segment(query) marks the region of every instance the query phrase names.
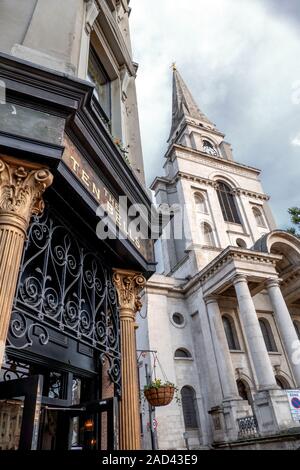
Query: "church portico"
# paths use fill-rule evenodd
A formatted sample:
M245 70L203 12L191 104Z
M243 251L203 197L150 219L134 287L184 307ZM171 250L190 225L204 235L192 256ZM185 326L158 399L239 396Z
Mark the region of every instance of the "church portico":
M228 298L238 312L238 317L246 344L246 354L248 352L253 376L256 382L253 397L253 412L255 413L261 435L279 431L283 429L296 427L291 417L287 396L285 392L279 389L278 381L276 377L276 368L271 360L256 308L254 298L262 291L266 292L273 312L275 323L284 345L284 351L293 374L296 387L299 387L299 364L294 359L299 339L283 294L280 288L280 280L278 276L278 265L284 265L284 255L279 253L273 254L269 253L266 259L262 253L249 250L241 250L231 247L225 250L203 270L198 274L206 301L207 311L211 324L212 337L214 344L221 382L225 392L229 395L228 390L233 391L232 385L236 375L233 371L232 354L227 347L224 329L217 331L217 318L222 319L219 306L223 298ZM249 414L244 408L244 417Z

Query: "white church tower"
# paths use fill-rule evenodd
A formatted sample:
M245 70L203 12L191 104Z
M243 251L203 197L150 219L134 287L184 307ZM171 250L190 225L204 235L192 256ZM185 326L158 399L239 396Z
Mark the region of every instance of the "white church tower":
M158 429L153 430L146 403L142 408L144 447L151 447L151 428L153 440L160 449L202 448L234 446L238 448L280 448L300 445L299 423L292 411L287 391L300 388L300 241L284 231L277 230L268 203L269 198L262 189L259 170L234 161L231 146L224 140L225 136L200 110L181 76L174 65L173 85L172 123L164 165L164 176L156 178L151 187L159 204L166 204L175 208L174 218L166 228L161 244L164 270L150 279L144 294L144 307L138 320L138 348L141 352L139 363L141 389L145 382L145 370L153 370L155 353L144 351L157 351L157 356L169 381L175 383L181 397L181 405L174 400L170 405L153 409ZM179 213L184 213L183 236L177 236L180 232Z

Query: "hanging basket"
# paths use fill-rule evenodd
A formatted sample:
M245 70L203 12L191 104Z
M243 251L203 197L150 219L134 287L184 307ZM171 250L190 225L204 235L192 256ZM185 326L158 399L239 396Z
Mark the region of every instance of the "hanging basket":
M163 385L159 387L152 387L145 390L144 391L144 395L147 400L153 407L164 406L165 406L170 404L174 397L175 390L175 386L171 385Z

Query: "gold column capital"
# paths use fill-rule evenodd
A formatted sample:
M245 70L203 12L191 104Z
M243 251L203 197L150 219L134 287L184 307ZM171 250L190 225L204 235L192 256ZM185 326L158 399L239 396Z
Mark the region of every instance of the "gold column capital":
M113 277L113 281L117 292L119 305L120 308L123 312L128 311L128 313L135 314L141 309L142 305L139 294L141 290L145 287L146 283L146 279L142 274L137 272L119 269L113 269L114 272Z
M32 215L42 213L44 208L43 194L46 189L52 184L53 176L49 170L41 165L23 161L10 157L6 157L0 156L0 215L13 216L20 221L20 225L23 221L26 229Z
M21 160L8 156L0 155L0 287L0 366L1 368L6 342L8 329L10 321L13 302L27 229L32 215L41 213L44 208L43 193L52 183L53 177L50 171L41 165Z

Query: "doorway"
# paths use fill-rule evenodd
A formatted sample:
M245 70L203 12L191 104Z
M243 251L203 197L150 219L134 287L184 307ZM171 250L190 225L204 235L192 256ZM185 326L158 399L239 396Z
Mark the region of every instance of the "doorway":
M90 401L92 397L91 391L94 385L92 380L81 377L76 377L72 374L64 374L57 372L49 372L45 375L39 374L13 380L0 381L0 450L115 450L117 446L117 421L118 399L114 397L107 399L94 399ZM67 394L71 387L71 395Z

